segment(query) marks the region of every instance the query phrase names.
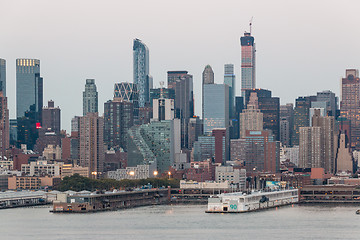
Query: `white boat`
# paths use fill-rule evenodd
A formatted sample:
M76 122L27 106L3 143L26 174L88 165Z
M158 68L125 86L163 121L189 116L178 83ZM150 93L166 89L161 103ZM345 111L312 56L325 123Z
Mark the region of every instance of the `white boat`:
M298 193L298 189L292 189L288 190L283 190L267 192L254 192L250 194L240 193L242 192L230 193L224 193L217 195L211 196L208 200L208 206L207 213L240 213L275 207L285 205L293 204L298 203L299 199Z

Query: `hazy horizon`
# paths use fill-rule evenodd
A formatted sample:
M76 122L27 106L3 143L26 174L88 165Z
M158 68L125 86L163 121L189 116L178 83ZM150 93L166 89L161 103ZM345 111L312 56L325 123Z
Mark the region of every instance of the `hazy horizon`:
M103 114L103 104L113 97L113 87L116 82L133 81L132 62L132 46L134 38L139 38L148 46L150 53L150 73L154 79L154 87L160 87L159 81L167 82L167 70L186 70L193 75L195 99L195 113L201 116L201 93L202 71L207 64L211 65L215 74L215 82L223 83L224 64L231 63L235 64L236 84L236 93L240 95L240 46L239 39L249 28L249 20L254 16L252 34L255 38L256 48L256 87L270 89L274 96L280 97L282 104L294 101L296 97L314 94L319 91L330 90L340 97L340 79L344 76L346 68L360 68L360 61L357 57L360 47L357 42L360 32L357 22L358 9L360 2L354 0L344 1L288 1L284 0L266 1L175 1L163 0L145 1L72 1L66 0L59 2L40 0L29 1L23 0L16 1L4 0L0 3L1 36L0 41L0 58L7 60L7 94L11 118L15 117L16 112L15 93L15 58L35 58L41 60L41 74L44 79L44 106L51 98L62 110L62 128L70 131L70 119L76 115L82 115L82 96L86 78L94 78L99 92L99 111Z

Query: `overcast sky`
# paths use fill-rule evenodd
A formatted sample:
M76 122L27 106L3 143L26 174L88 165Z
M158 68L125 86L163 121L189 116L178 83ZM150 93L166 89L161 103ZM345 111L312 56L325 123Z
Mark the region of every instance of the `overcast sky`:
M132 44L134 38L140 38L150 49L150 72L154 79L154 85L158 87L160 81L166 81L167 70L186 70L193 75L195 98L195 113L201 116L201 74L207 64L211 65L215 73L215 82L223 83L224 63L231 63L235 65L237 81L237 93L240 94L240 36L249 29L249 21L253 15L253 33L257 48L256 65L257 87L272 90L274 96L280 97L282 104L293 102L297 96L309 95L324 90L330 90L340 95L340 79L345 73L345 68L360 68L360 22L359 17L360 1L304 0L299 1L289 0L262 1L250 0L245 1L239 0L119 0L63 0L59 1L41 0L0 0L0 58L7 59L7 93L11 118L15 118L15 58L36 58L41 60L41 74L44 78L44 106L52 98L62 111L62 127L69 131L71 117L82 114L82 94L86 78L95 78L99 94L99 110L103 114L103 103L112 98L114 82L132 81Z

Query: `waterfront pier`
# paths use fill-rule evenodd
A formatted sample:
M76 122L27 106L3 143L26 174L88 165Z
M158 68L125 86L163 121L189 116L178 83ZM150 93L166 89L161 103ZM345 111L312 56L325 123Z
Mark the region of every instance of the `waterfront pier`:
M44 205L49 203L44 195L45 194L35 194L27 193L29 194L24 193L26 194L4 194L0 196L0 209L14 208L19 207L24 207L31 206Z
M63 212L70 213L82 213L112 210L128 208L151 205L164 204L169 202L169 196L170 189L153 189L149 190L128 191L112 193L95 194L71 195L64 193L59 193L57 196L57 200L53 202L53 208L51 211L55 213Z

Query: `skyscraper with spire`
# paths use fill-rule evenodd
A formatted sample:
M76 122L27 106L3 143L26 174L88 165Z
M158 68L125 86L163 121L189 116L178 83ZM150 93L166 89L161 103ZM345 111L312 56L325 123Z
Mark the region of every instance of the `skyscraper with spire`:
M256 53L254 38L251 34L251 22L250 24L250 33L245 32L244 34L245 35L240 38L241 48L241 90L242 96L245 96L245 90L248 89L252 89L256 87L255 70L255 51Z

